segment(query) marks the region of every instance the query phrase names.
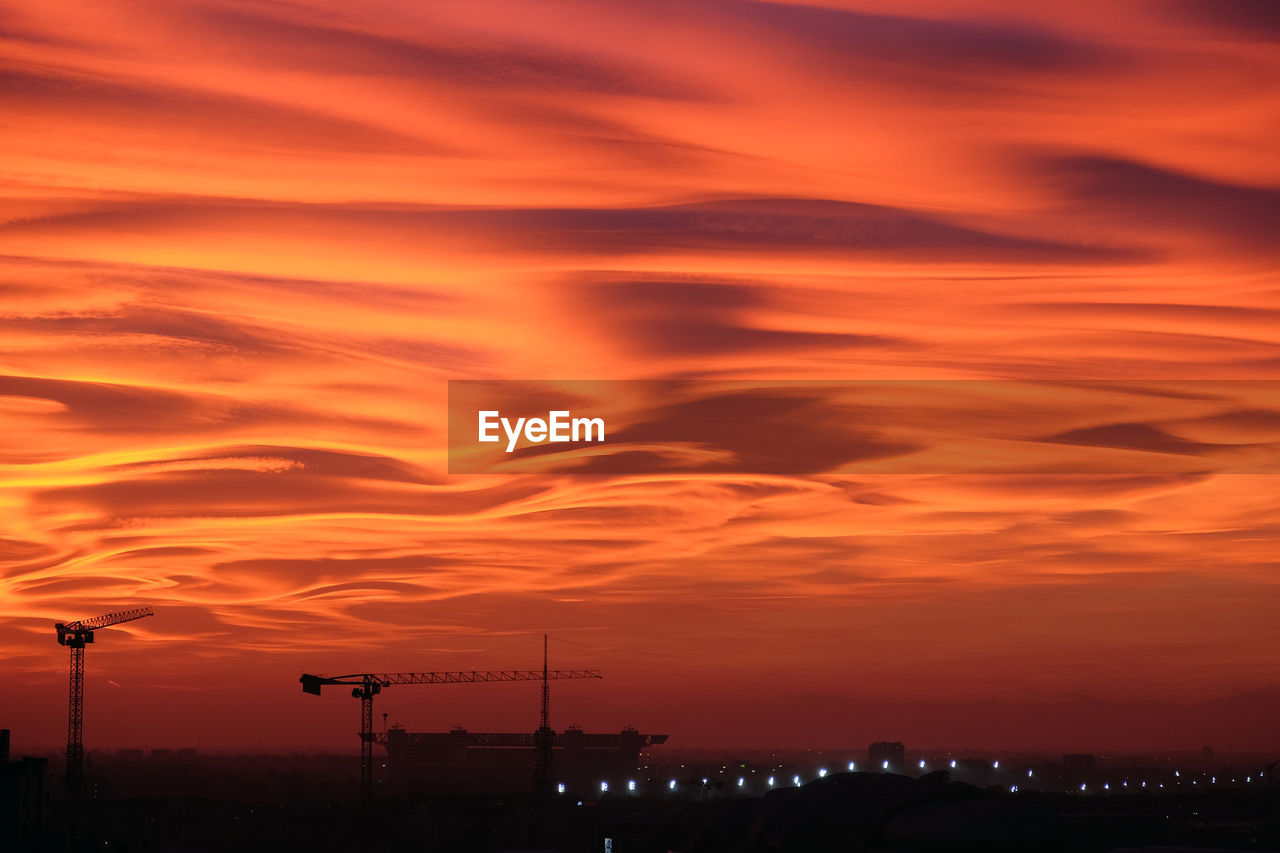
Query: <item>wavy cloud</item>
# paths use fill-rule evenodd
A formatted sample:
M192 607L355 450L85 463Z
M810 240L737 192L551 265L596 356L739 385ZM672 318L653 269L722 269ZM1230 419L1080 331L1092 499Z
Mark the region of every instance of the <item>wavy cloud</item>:
M220 744L332 745L354 710L338 700L302 707L297 673L532 665L544 630L560 665L600 665L610 685L557 687L557 724L665 729L686 746L802 729L821 742L879 738L858 720L769 705L756 722L726 727L710 709L749 702L762 679L784 694L924 708L946 697L1043 698L1043 729L1018 733L1025 744L1074 731L1080 712L1064 700L1086 686L1108 709L1260 691L1276 683L1276 484L1273 475L1215 473L1280 441L1275 406L1256 396L1110 398L1097 380L1274 381L1279 366L1275 128L1275 9L1261 2L915 4L889 15L848 3L491 1L256 4L146 0L128 8L15 0L0 35L0 517L0 669L25 695L5 708L26 742L58 743L66 672L50 623L150 601L158 615L101 633L90 663L90 746ZM654 473L652 461L682 454L677 427L716 397L619 400L629 457L594 475L449 475L446 408L448 379L718 381L737 415L719 424L721 450L755 461L755 472ZM1049 417L1002 422L980 399L938 390L879 407L874 429L850 431L843 407L776 392L734 397L745 381L968 378L1081 384ZM455 692L426 701L387 692L409 726L531 726L535 696ZM1032 446L1067 461L1038 474L874 474L870 462L913 458L1015 468ZM769 468L773 435L804 415L797 465ZM912 715L912 742L1001 734L981 721L952 732ZM1185 747L1171 732L1148 731L1133 748ZM1082 476L1073 460L1104 458L1114 473ZM1237 745L1274 747L1260 727ZM1212 738L1190 723L1176 737Z

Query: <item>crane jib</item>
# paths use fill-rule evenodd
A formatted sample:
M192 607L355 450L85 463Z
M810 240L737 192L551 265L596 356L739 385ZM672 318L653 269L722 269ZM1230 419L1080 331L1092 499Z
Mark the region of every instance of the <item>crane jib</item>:
M145 607L112 613L64 624L60 623L62 630L70 632L89 631L112 626L154 615L153 607L147 606Z
M540 670L502 670L498 671L472 671L393 673L359 673L329 677L311 674L302 674L299 680L305 693L320 695L323 686L345 685L358 686L366 685L384 687L396 685L501 682L579 679L598 679L602 677L598 670L551 670L544 672Z

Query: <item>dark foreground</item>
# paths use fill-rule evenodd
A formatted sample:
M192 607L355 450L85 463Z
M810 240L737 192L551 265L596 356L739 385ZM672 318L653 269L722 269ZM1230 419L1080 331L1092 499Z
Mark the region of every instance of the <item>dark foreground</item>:
M105 796L86 802L74 821L56 801L50 827L5 850L252 851L540 851L633 853L670 850L697 853L788 851L1010 851L1080 853L1141 849L1280 850L1280 788L1105 797L999 792L952 781L942 772L918 779L886 773L844 773L755 797L700 798L608 796L592 801L553 795L549 798L464 796L384 797L367 810L347 802L328 802L301 779L297 796L279 788L269 797L250 783L211 796L175 789L173 795Z

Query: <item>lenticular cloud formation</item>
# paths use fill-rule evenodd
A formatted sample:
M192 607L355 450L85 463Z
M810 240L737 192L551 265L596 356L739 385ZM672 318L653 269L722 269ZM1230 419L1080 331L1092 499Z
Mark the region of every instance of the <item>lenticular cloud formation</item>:
M1115 720L1150 718L1140 701L1197 703L1237 694L1244 715L1276 706L1276 476L1135 465L1109 474L852 473L837 466L839 424L806 421L810 445L803 468L686 476L637 470L591 475L448 474L447 379L681 379L705 384L770 380L975 379L1024 382L1275 380L1280 375L1276 19L1258 3L910 4L515 2L237 4L157 1L120 6L18 1L0 34L0 195L0 640L5 672L51 709L64 687L50 623L150 601L157 617L105 632L90 681L96 743L135 742L140 722L160 741L235 744L265 736L317 744L333 730L327 716L298 721L290 705L298 671L479 669L531 663L544 629L615 682L579 709L581 723L645 722L690 742L738 741L797 723L783 702L729 724L709 709L744 700L763 677L785 695L914 703L988 696L1037 706L1047 728L1018 736L1075 745L1081 696L1103 702ZM1280 410L1222 399L1204 411L1163 402L1042 428L1026 437L1136 454L1192 454L1280 444ZM625 401L635 441L660 456L668 436L642 423L708 407L708 400ZM1007 724L949 714L946 731L916 714L901 738L1000 742ZM987 429L983 409L944 394L927 400L931 425ZM1208 736L1191 712L1142 728L1153 747ZM822 741L879 737L832 709L803 722ZM20 708L12 724L54 744L62 721ZM494 711L475 697L454 696L438 726ZM743 407L734 434L788 409ZM227 694L247 686L272 700L251 709ZM974 470L996 470L1007 451L993 445ZM109 677L130 688L128 698L92 691ZM883 453L929 452L915 438Z

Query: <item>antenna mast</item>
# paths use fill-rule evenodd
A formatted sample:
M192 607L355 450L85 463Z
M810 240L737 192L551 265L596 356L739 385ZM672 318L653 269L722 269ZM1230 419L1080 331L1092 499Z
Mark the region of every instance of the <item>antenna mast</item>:
M548 635L544 632L544 664L542 676L540 725L535 735L535 791L540 794L549 793L551 786L551 767L553 754L554 732L550 727L549 720Z
M548 667L548 635L544 632L544 663L541 693L541 706L540 727L544 729L549 728L549 690Z

